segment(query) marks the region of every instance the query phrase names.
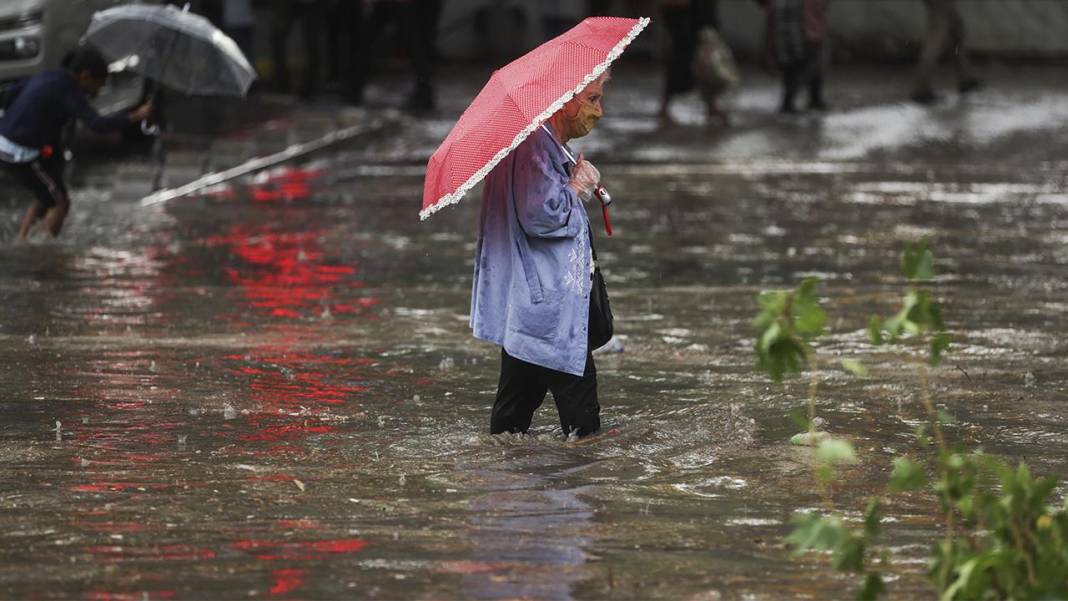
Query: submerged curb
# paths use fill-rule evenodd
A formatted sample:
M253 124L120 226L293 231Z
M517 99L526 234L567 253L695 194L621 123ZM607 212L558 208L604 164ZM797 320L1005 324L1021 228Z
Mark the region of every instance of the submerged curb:
M237 166L221 171L206 174L193 181L178 187L160 190L142 198L140 203L143 208L165 203L172 200L195 193L205 188L221 184L234 179L296 159L363 135L376 133L384 129L393 120L387 117L374 116L368 118L364 123L336 130L311 141L291 145L282 151L269 155L251 159Z

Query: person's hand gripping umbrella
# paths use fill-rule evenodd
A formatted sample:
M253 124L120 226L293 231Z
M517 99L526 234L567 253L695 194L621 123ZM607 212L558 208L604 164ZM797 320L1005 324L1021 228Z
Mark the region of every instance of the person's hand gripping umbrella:
M558 146L578 172L576 176L580 178L588 177L590 181L583 181L584 189L589 189L591 194L597 197L600 202L607 236L612 236L612 230L607 207L613 202L611 196L600 182L600 174L593 166L586 162L581 154L577 160L565 145L558 144ZM540 126L555 140L554 136L544 123ZM589 169L580 169L580 163Z
M549 41L495 72L429 160L424 186L423 201L420 217L424 220L441 208L457 202L505 157L577 94L602 75L627 46L649 24L649 19L632 19L608 17L593 17L585 20L567 32ZM606 212L611 198L598 181L594 191L602 204L607 233L611 231ZM573 162L578 162L568 153Z

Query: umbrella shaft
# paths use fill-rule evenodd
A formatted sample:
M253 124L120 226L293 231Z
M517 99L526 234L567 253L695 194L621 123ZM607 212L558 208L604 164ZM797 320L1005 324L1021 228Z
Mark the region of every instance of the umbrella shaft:
M577 165L577 161L573 154L562 144L557 140L555 136L545 123L541 123L541 128L547 132L573 165ZM604 207L606 207L611 204L612 200L610 195L604 187L599 184L595 189L595 194L601 202Z
M158 93L160 87L165 79L170 66L171 61L177 47L180 37L180 33L175 29L172 38L171 43L166 55L163 59L162 67L158 79L153 80L151 90L147 98L148 103L154 101L155 97ZM187 3L185 7L186 12L190 5Z
M559 142L553 132L549 129L545 123L541 123L541 128L548 133L560 149L567 157L573 165L577 164L577 161L573 154L564 145Z

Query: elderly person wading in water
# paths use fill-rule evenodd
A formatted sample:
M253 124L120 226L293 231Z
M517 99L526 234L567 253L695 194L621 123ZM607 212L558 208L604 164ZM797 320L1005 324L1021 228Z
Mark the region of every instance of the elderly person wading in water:
M537 129L489 173L484 183L478 244L476 250L470 323L475 337L501 346L501 374L490 422L491 433L526 433L547 391L552 391L565 437L583 437L600 429L596 371L588 337L593 259L591 224L582 200L588 200L601 179L597 169L580 155L573 166L562 146L589 133L603 114L601 101L607 73L592 82Z

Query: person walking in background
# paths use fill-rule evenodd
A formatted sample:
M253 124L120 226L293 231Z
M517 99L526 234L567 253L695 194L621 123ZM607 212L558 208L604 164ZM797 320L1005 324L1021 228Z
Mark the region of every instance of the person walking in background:
M444 0L373 0L366 21L359 36L358 51L350 54L353 63L347 88L349 101L357 105L362 103L376 43L391 22L396 24L403 43L407 48L414 75L414 86L406 106L414 112L421 113L434 110L436 106L435 84L437 55L436 46L438 25L443 8Z
M108 76L108 62L94 50L82 47L71 56L66 69L49 70L34 76L24 82L0 122L0 164L11 173L14 179L33 192L36 198L25 214L17 233L17 241L25 241L35 225L41 220L54 238L59 236L71 202L64 183L66 159L62 143L63 131L75 118L95 132L115 131L149 118L154 110L149 102L132 111L100 116L89 103L106 83Z
M696 82L693 65L698 43L699 32L705 27L718 28L718 2L714 0L660 0L661 17L668 35L669 48L666 57L664 86L657 115L661 125L674 125L675 121L670 110L672 101L676 96L694 90ZM714 118L719 119L722 124L727 125L727 116L714 99L706 98L707 113L710 120Z
M300 96L306 99L314 97L319 91L322 52L320 35L326 29L325 8L324 0L273 0L271 39L275 89L280 93L291 93L289 66L288 40L293 26L299 23L304 44L304 58L302 80L299 92Z
M808 89L808 110L825 111L829 108L823 96L823 86L827 60L827 46L826 0L756 0L766 9L768 56L782 73L782 96L779 112L783 114L797 113L796 96L801 89Z
M924 44L917 69L916 77L911 97L913 101L922 104L932 104L939 99L933 88L933 78L939 62L946 52L952 52L959 90L962 94L973 91L981 86L981 81L974 75L965 46L965 31L963 19L955 0L925 0L927 25Z

